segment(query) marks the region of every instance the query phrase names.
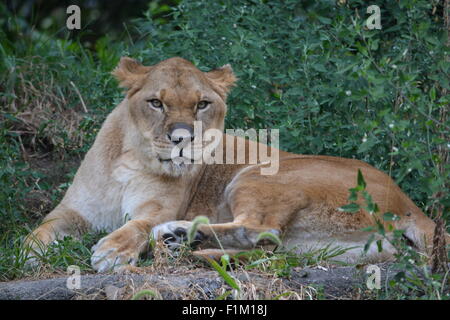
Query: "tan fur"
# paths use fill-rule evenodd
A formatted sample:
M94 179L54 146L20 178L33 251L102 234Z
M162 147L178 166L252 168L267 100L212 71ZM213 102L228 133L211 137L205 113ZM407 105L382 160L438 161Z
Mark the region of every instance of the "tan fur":
M199 226L204 238L200 248L213 249L222 246L231 250L251 249L255 246L258 233L268 231L282 236L285 246L294 247L300 252L332 243L346 247L359 246L342 256L345 261L358 261L362 256L362 248L369 235L360 230L374 223L374 218L365 211L354 214L341 212L336 209L347 203L348 189L355 186L358 168L362 171L374 200L379 204L381 212L393 212L402 218L393 225L406 230L406 236L421 250L428 253L433 235L434 224L395 184L387 175L361 161L334 157L296 155L281 151L278 174L265 176L260 174L260 168L265 165L227 164L220 165L190 164L179 166L168 160L173 144L166 136L172 123L181 122L192 125L193 121L202 121L204 131L211 128L223 130L226 111L226 96L236 79L229 65L209 72L202 72L189 62L180 58L171 58L149 68L129 58L122 58L114 73L122 87L127 89L127 96L108 117L81 165L72 184L61 203L27 239L27 244L36 249L66 235L79 235L88 230L106 230L111 232L93 248L92 266L100 272L125 264L135 264L139 254L146 250L150 231L157 238L173 233L176 228L188 229L194 216L206 215L213 224ZM393 256L387 243L383 255L369 249L368 259L387 259ZM158 99L164 103L164 111L149 107L150 99ZM195 110L200 100L207 100L212 103L206 111ZM246 141L247 159L249 146L255 142Z

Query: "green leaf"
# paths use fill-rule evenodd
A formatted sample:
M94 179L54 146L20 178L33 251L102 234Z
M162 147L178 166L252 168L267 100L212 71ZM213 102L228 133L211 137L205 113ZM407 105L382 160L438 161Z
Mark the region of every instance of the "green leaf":
M373 226L368 226L370 227L362 228L361 231L366 232L375 232L376 230L377 229Z
M328 18L317 15L318 16L316 16L318 20L322 23L327 25L332 23L332 20Z
M355 188L351 188L353 189L349 189L350 193L350 195L348 199L348 200L353 202L357 200L358 196L358 190Z
M382 252L383 250L382 245L382 241L381 239L376 241L378 252Z
M155 291L149 290L142 290L134 295L131 299L132 300L138 300L145 296L150 296L156 298L160 298L160 297Z
M429 92L430 99L433 101L437 100L436 99L436 91L435 87L432 87Z
M246 265L245 268L247 270L254 268L263 263L265 263L271 260L271 258L263 258L252 262L252 263Z
M226 269L230 264L230 256L227 254L225 254L221 256L222 267L225 271Z
M228 274L228 272L221 267L215 260L208 258L207 259L207 260L211 265L219 274L228 285L234 289L240 291L240 288L236 281L232 276Z
M258 236L256 240L256 242L258 242L263 239L268 239L274 243L279 246L281 246L282 243L279 237L270 232L261 232Z
M396 221L400 220L400 217L399 216L395 214L390 212L386 212L385 214L384 212L383 219L385 221Z
M351 204L344 205L337 209L340 211L343 212L355 213L359 211L360 209L360 205L356 203L349 203Z
M208 224L210 223L208 218L204 216L197 216L192 222L192 224L188 231L188 243L192 243L193 240L197 231L199 225L204 224Z
M215 299L218 300L224 300L230 295L234 292L230 290L227 291Z
M395 238L399 239L403 237L403 235L405 232L405 230L401 229L395 229L393 232L394 238Z
M357 182L358 186L361 186L364 190L366 187L366 183L362 174L361 170L359 168L358 171Z
M364 252L367 253L370 247L370 246L374 240L375 238L375 234L371 234L364 247Z
M377 227L377 232L383 236L385 236L385 229L383 224L378 220L376 221Z

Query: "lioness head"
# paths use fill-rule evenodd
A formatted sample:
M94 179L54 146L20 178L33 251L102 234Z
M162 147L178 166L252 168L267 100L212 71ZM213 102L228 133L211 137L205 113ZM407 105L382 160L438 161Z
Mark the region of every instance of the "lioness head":
M209 72L203 72L196 68L191 62L178 57L169 59L152 66L144 66L131 58L123 57L113 73L119 81L120 85L128 90L126 102L129 110L130 118L140 133L151 162L151 166L157 171L173 176L179 176L193 168L189 161L179 161L190 157L182 152L186 142L194 141L195 134L194 129L194 121L201 121L202 133L209 129L223 130L226 111L226 97L230 89L236 80L231 67L227 65Z

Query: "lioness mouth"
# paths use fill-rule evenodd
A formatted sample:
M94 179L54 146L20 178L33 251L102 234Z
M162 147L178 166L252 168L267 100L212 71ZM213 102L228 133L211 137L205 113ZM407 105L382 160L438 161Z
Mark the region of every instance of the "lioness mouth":
M161 162L166 162L183 163L188 162L193 163L194 161L193 159L189 159L182 157L177 158L173 159L171 158L163 159L158 157L158 160Z

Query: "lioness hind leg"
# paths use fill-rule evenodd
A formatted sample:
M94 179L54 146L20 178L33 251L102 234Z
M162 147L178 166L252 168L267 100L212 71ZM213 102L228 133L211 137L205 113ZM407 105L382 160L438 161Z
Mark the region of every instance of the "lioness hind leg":
M210 240L208 244L214 247L222 246L226 248L250 249L258 245L263 245L271 243L269 237L259 241L259 235L263 232L267 232L279 237L289 223L294 213L303 208L308 207L309 199L301 190L293 188L288 184L284 183L285 177L282 173L270 176L261 176L258 167L240 173L227 187L224 196L226 203L232 214L233 222L206 226L200 226L199 230Z
M28 252L28 257L27 264L35 264L38 262L36 256L44 253L48 245L54 241L69 235L78 238L88 231L91 227L90 223L85 220L77 211L67 208L62 205L58 205L51 213L47 215L39 226L24 239L24 247Z

